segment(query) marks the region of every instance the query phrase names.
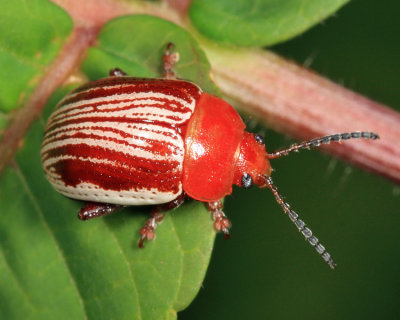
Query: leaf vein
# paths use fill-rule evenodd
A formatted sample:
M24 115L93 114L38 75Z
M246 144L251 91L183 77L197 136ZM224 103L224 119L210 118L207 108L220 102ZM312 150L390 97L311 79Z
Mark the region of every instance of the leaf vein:
M132 266L124 251L122 246L119 240L114 231L110 227L107 222L104 222L105 225L110 232L110 233L113 237L121 253L122 254L128 268L128 272L132 281L132 284L134 288L136 295L136 299L137 301L139 318L143 320L140 302L139 292L138 292L136 280L134 274L134 272L132 272ZM105 219L102 220L105 221Z
M26 300L28 304L33 310L37 310L32 302L30 298L26 293L18 277L13 271L9 264L5 254L4 253L3 248L1 248L0 253L1 256L4 262L4 264L7 269L13 278L14 278L18 288L20 292L22 297Z

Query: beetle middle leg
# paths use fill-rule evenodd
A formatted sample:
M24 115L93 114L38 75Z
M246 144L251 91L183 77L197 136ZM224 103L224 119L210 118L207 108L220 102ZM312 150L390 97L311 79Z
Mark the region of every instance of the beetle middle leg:
M214 221L214 226L215 230L219 232L223 231L225 239L229 239L230 235L229 234L229 229L231 225L231 223L222 210L223 206L223 204L221 200L217 200L219 201L209 202L206 204L208 209L211 213Z
M159 224L164 218L164 212L174 209L178 208L184 201L186 197L186 193L183 193L174 200L170 202L160 205L156 206L152 211L150 217L145 224L140 230L141 237L138 246L143 249L144 240L153 240L155 237L155 231L158 222Z
M174 66L175 64L179 59L179 53L176 52L172 53L173 47L174 49L174 44L170 42L171 43L168 43L162 59L163 63L163 68L164 74L163 72L163 77L167 79L176 79L176 75L174 70Z

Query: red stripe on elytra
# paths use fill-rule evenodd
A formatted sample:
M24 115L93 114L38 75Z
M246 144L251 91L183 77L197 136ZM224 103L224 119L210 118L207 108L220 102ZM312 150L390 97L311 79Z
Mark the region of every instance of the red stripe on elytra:
M103 142L110 142L116 145L122 145L128 147L134 148L140 150L163 156L169 156L178 153L181 149L177 146L168 142L164 141L160 141L152 139L148 139L143 137L137 136L133 136L134 140L123 140L111 137L103 136L96 134L91 133L89 134L81 132L77 132L69 135L65 134L46 141L43 145L43 147L51 143L56 141L62 143L64 139L91 139L95 141L99 147L106 148L108 147ZM140 140L145 142L149 145L145 146L140 145L133 143L136 141L140 141ZM127 148L127 154L131 154ZM48 157L44 156L44 161ZM88 149L92 147L87 145ZM81 142L83 144L85 143Z
M169 122L168 119L177 120L172 116L167 116L165 121L159 120L149 120L148 116L152 114L144 113L140 114L142 117L143 118L137 117L138 113L134 118L120 117L113 117L99 116L85 117L74 119L68 119L64 121L57 121L53 123L48 123L48 127L46 128L46 132L50 132L56 129L60 129L65 126L70 125L78 125L81 123L89 122L94 123L114 122L117 126L118 123L138 123L136 124L142 123L153 124L162 127L166 127L170 129L175 126Z
M99 126L94 126L86 125L84 126L76 126L62 129L55 131L50 132L50 131L46 132L46 134L43 140L45 141L49 141L53 139L56 135L58 135L72 131L87 130L97 130L105 132L111 132L120 136L123 138L132 138L133 136L134 135L128 133L124 130L119 130L115 128L111 127ZM46 142L46 144L48 143L50 142Z
M199 92L201 92L201 90L198 86L191 82L183 80L178 80L158 78L146 78L124 77L109 77L107 78L99 79L94 81L88 82L74 90L75 93L79 93L93 88L115 86L129 85L138 87L143 88L160 88L158 87L177 88L183 90L194 95Z
M54 171L67 186L75 187L81 183L90 183L99 186L101 189L118 191L129 190L157 189L160 192L170 192L175 193L179 192L182 176L182 172L178 169L179 163L174 161L158 161L131 156L127 156L123 153L107 150L100 147L93 147L89 148L85 145L69 145L64 147L52 149L49 153L50 157L57 157L67 154L76 159L61 159L57 162L47 167L46 170L50 172ZM107 163L101 164L91 161L91 159L104 159L116 163L111 165Z
M119 135L123 138L130 138L139 137L136 135L130 134L125 130L120 130L114 127L90 125L83 126L78 126L70 127L58 130L47 131L43 140L47 142L42 146L45 146L48 142L47 141L51 139L55 136L72 131L85 130L97 130L105 132L111 132ZM155 133L159 135L163 135L173 140L177 140L177 135L175 132L163 131L159 130L151 129L141 126L136 126L128 125L128 130L136 130L148 132Z
M64 100L62 104L67 104L79 101L101 97L105 97L116 94L124 94L149 92L158 93L162 93L166 95L170 95L183 100L189 102L193 99L198 100L201 94L201 90L194 84L186 81L178 80L156 79L141 79L125 77L111 77L87 83L72 92L73 96ZM110 88L106 88L109 86L113 86Z
M131 110L136 108L151 107L158 108L161 110L166 110L183 114L187 113L192 112L191 108L185 106L178 101L172 99L164 98L157 98L153 97L143 98L138 98L132 97L132 99L124 99L118 100L118 99L107 101L102 101L94 103L89 103L69 108L67 107L63 110L59 112L56 111L54 118L55 119L59 118L65 115L69 116L73 116L87 113L98 112L110 112L126 110ZM118 107L119 104L133 102L143 101L152 99L155 103L131 104L125 106ZM76 111L85 109L86 108L93 108L90 110L78 112L68 115L72 111ZM100 109L99 106L110 105L109 107ZM59 108L69 106L64 104L64 103L59 106Z

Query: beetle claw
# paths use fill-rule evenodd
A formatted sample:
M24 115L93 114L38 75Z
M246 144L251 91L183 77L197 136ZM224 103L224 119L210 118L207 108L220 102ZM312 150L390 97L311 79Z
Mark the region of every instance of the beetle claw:
M144 246L143 247L144 240L153 240L155 237L155 226L156 228L155 222L151 221L149 225L149 221L148 221L144 227L140 230L141 237L138 246L140 247L138 248L143 248ZM148 220L155 220L152 218Z
M139 249L140 248L144 248L144 245L143 245L145 238L143 235L140 239L139 243L138 244Z
M222 230L224 234L224 238L226 239L230 239L230 236L229 229L226 228Z

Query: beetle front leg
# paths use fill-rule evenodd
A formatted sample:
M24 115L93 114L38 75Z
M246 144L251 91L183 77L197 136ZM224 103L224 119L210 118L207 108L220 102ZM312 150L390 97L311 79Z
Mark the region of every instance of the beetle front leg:
M186 197L186 193L183 193L174 200L168 203L161 205L155 207L152 211L150 217L146 222L146 224L140 230L141 237L138 246L143 249L144 240L153 240L155 237L155 231L157 224L161 222L164 218L164 212L175 209L181 205L184 201Z
M231 227L231 223L222 210L223 206L223 204L221 200L217 200L219 201L209 202L206 204L208 209L211 213L214 221L214 227L217 232L223 232L226 239L229 239L230 235L229 234L229 228Z
M79 210L78 214L78 218L81 220L86 220L94 218L111 214L116 212L124 208L126 206L113 204L99 203L92 202L88 202Z
M163 77L167 79L176 79L176 75L174 69L175 64L179 59L179 53L176 52L172 53L172 49L174 48L174 44L170 42L170 43L167 44L165 52L162 59L163 63L163 70L164 72Z

